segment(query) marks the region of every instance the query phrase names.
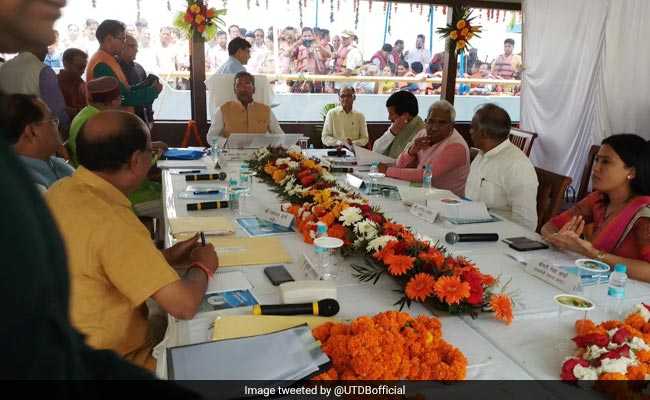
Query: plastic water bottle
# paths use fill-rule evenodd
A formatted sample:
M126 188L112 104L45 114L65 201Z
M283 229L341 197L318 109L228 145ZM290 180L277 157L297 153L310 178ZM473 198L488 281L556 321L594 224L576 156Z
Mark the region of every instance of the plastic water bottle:
M249 191L250 191L250 173L248 164L244 163L243 162L240 166L240 179L239 179L242 187L245 191L245 196L247 196Z
M231 178L229 181L228 195L229 193L229 206L235 215L238 215L240 211L240 195L239 191L237 187L237 180Z
M622 310L622 305L625 295L625 286L628 278L626 273L627 267L623 264L615 264L614 271L610 274L608 286L608 303L610 313L615 313L616 315L620 315Z
M426 164L424 171L422 182L422 184L423 188L427 189L431 189L432 185L432 168L431 164Z

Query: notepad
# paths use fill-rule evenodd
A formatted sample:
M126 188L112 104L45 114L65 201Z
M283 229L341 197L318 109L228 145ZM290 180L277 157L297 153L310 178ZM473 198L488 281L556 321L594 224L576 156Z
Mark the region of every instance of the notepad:
M208 235L213 234L233 234L235 229L230 219L223 217L177 217L169 220L170 228L173 236L177 239L189 238L198 232L203 232Z
M463 224L489 222L499 221L494 216L490 215L484 202L463 201L456 198L439 199L427 200L427 207L436 210L439 214L450 222L456 224Z
M315 316L281 316L234 315L230 316L221 316L214 321L213 340L217 340L237 338L270 333L307 323L311 330L327 322L338 322L334 318Z
M219 258L219 263L220 267L246 266L250 265L277 264L289 263L293 260L286 250L281 240L276 237L237 237L228 236L224 237L209 237L209 242L213 244Z

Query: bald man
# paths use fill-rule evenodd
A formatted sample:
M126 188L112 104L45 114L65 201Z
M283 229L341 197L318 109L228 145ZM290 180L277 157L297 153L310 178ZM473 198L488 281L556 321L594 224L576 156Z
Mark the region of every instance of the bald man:
M84 334L89 345L99 349L111 349L138 366L155 369L155 362L150 351L160 341L163 332L156 332L148 320L145 300L151 298L169 314L180 319L191 319L197 311L207 287L208 280L218 266L217 256L212 245L201 246L196 236L160 252L150 239L149 233L136 216L127 197L144 181L151 166L152 149L149 131L144 122L134 115L123 111L103 111L90 118L83 127L77 141L77 155L81 165L72 176L61 180L50 189L46 198L65 240L69 261L72 299L70 309L72 323ZM178 273L182 270L188 271L180 278Z

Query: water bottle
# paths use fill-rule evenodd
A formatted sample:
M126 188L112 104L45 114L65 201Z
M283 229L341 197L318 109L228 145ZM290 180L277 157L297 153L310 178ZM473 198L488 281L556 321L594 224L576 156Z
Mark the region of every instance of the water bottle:
M431 164L426 164L424 171L422 182L422 184L423 188L427 189L431 189L432 185L432 168Z
M212 160L215 165L215 168L219 160L219 148L217 144L218 140L215 136L211 141L211 148L210 153Z
M235 215L239 214L239 208L240 195L237 186L237 180L233 179L230 179L229 182L228 195L229 193L229 206Z
M242 163L240 167L240 183L242 187L245 191L244 195L246 196L250 190L250 173L248 164L244 163Z
M626 272L627 269L625 265L621 264L615 264L614 271L610 274L608 286L608 303L610 313L615 313L616 315L620 315L622 310L622 305L625 295L625 286L628 278Z
M328 279L331 272L329 269L330 263L330 252L328 248L322 247L315 245L313 250L315 251L321 279ZM328 236L327 229L328 229L326 224L322 222L318 222L316 225L316 230L315 239L323 238Z

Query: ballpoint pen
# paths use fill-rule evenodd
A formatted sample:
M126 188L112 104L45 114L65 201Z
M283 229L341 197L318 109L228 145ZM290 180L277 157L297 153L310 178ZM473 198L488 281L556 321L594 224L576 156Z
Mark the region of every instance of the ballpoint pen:
M202 246L206 246L205 236L204 232L200 232L200 237Z
M188 170L186 171L180 171L179 174L189 174L200 173L203 171L199 170Z
M193 195L204 195L215 194L219 194L220 192L220 190L208 190L204 191L192 191Z

